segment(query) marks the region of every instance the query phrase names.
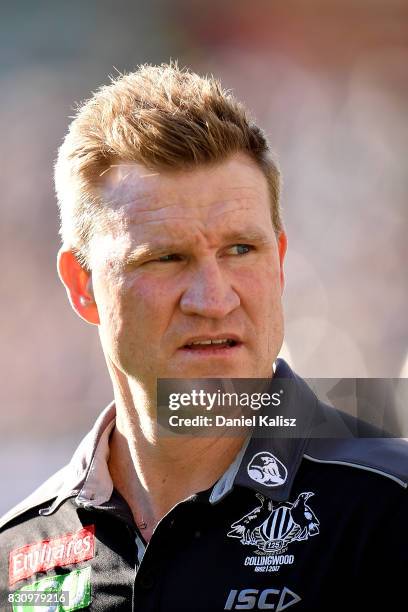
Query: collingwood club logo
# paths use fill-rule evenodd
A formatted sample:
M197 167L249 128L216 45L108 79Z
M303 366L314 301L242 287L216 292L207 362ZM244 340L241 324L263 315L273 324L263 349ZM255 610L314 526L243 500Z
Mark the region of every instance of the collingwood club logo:
M265 451L255 454L248 465L247 472L251 479L268 487L274 487L279 486L285 483L287 478L287 470L283 463L269 452Z
M293 563L294 555L285 554L290 543L297 541L306 541L312 536L319 534L319 521L307 502L314 493L310 492L301 492L294 502L281 502L275 505L258 492L256 496L262 503L247 514L235 522L231 524L231 530L227 533L228 537L239 539L241 544L255 547L254 556L246 556L244 565L255 566L255 571L262 572L278 571L281 565L289 565Z

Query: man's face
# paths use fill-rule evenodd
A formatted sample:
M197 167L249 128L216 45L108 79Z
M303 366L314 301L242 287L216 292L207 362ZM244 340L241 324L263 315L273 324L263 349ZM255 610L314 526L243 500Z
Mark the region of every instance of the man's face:
M252 160L244 154L236 154L223 163L192 170L155 174L136 164L112 167L105 177L103 196L111 202L111 213L104 231L94 238L90 246L90 256L94 293L100 321L100 336L109 367L146 385L155 385L157 378L244 377L268 377L283 340L283 322L281 298L283 283L282 263L286 247L286 238L283 232L277 240L271 221L270 202L266 179ZM228 339L228 344L192 344L211 339Z

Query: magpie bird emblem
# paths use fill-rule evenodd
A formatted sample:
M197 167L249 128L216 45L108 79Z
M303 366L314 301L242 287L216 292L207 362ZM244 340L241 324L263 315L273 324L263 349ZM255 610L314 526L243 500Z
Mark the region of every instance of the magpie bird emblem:
M256 546L255 553L261 555L282 553L286 551L289 544L296 541L304 541L318 534L320 522L307 501L315 494L311 492L301 492L294 502L283 502L273 505L272 501L257 493L257 498L261 501L261 505L259 505L237 521L231 524L231 528L226 536L239 539L241 544Z
M251 479L268 487L274 487L279 486L285 483L287 478L287 469L281 461L270 452L265 451L255 454L248 465L247 472Z

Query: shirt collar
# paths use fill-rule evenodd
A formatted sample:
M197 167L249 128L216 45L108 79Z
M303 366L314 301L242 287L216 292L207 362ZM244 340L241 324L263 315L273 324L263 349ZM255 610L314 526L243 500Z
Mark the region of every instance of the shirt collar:
M116 416L116 410L115 403L113 402L105 408L96 421L92 429L83 439L74 454L64 473L64 483L60 489L57 497L49 507L40 510L40 514L45 515L52 514L68 497L75 497L78 505L87 506L98 506L110 499L113 489L113 483L108 469L109 447L109 436L115 424Z
M246 442L234 461L213 488L210 498L210 503L216 503L225 497L235 485L240 485L254 490L277 502L286 501L290 498L293 483L301 463L308 440L308 434L313 426L317 398L302 379L295 374L283 359L277 359L274 377L271 382L273 389L277 389L281 382L286 395L284 406L278 411L289 417L296 417L298 425L291 437L277 437L271 434L266 437L264 433L265 428L257 429ZM276 416L276 409L263 411L263 416ZM296 437L296 430L303 432L301 437Z
M218 503L237 485L251 488L276 501L285 501L289 499L294 479L299 468L307 441L306 438L261 437L257 434L248 437L240 451L230 466L212 488L209 499L210 503ZM109 447L109 437L115 424L116 408L113 401L99 416L93 428L82 441L73 456L64 478L64 484L60 490L58 496L50 506L40 511L42 515L52 514L68 497L76 497L76 504L83 506L99 506L110 500L113 490L113 483L108 469ZM290 395L286 410L290 413L312 415L316 398L307 386L290 368L284 360L278 358L273 380L275 385L278 378L290 382L286 387Z

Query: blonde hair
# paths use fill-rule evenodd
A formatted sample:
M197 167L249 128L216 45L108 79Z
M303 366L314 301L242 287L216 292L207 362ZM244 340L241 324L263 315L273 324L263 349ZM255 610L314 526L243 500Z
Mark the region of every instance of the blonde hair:
M133 73L121 75L106 86L102 87L79 108L59 151L55 167L55 183L61 222L60 232L64 245L73 250L82 266L89 269L88 244L103 218L108 204L100 198L98 187L101 183L103 173L115 162L136 162L154 170L181 170L209 163L222 162L232 154L239 152L247 153L262 171L267 180L271 199L271 213L274 229L278 233L283 229L279 200L280 190L280 175L263 131L249 119L243 106L212 77L202 77L186 69L179 69L176 62L159 66L142 65Z

